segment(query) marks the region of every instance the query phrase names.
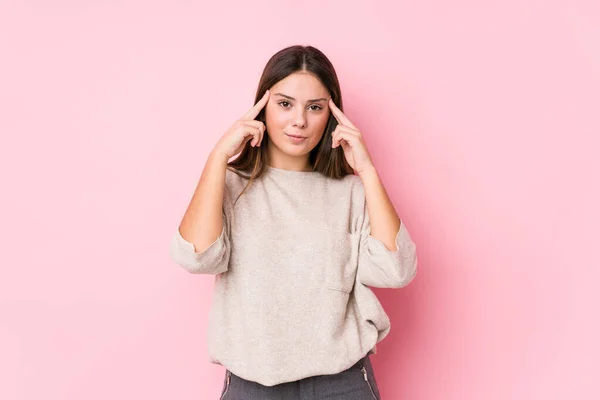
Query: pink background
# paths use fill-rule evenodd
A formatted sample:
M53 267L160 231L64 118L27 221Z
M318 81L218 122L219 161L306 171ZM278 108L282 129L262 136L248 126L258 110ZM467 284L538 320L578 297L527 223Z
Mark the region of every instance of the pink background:
M599 256L600 8L594 0L532 1L399 1L229 2L171 1L15 1L0 1L0 108L3 248L0 258L0 398L4 400L217 399L222 387L224 368L207 363L205 335L213 277L189 275L169 260L168 245L196 185L208 153L225 130L251 106L261 70L271 54L291 44L312 44L328 54L341 80L347 115L361 130L388 191L419 247L419 272L414 282L403 290L375 289L392 320L392 330L372 358L383 399L599 399L600 323Z

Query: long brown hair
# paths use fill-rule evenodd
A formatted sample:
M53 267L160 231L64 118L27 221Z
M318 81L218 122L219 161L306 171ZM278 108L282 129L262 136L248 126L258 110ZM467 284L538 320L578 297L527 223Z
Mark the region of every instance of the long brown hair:
M317 48L310 46L295 45L280 50L270 58L264 69L257 88L254 105L260 100L266 91L278 82L293 73L301 71L309 72L318 79L330 93L333 101L339 109L343 111L343 106L340 86L335 70L329 59ZM339 179L354 172L346 160L341 145L332 150L332 139L331 134L338 124L332 112L331 113L321 140L309 154L309 162L312 167L313 171L321 173L330 178ZM240 195L244 193L253 180L259 178L265 171L267 167L267 146L269 142L266 130L261 145L253 148L248 141L238 157L227 164L231 171L250 180ZM265 114L265 108L263 108L255 119L266 123Z

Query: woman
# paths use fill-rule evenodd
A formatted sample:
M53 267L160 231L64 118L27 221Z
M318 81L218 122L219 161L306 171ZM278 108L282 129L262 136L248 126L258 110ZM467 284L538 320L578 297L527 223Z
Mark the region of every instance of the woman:
M254 106L222 136L209 156L194 194L171 244L170 253L175 262L190 272L215 275L213 302L209 315L208 341L209 361L226 367L222 399L379 399L379 392L369 356L376 353L376 344L390 332L390 321L370 287L399 288L408 284L416 274L417 260L414 243L395 211L378 176L359 130L343 113L340 86L333 66L322 52L312 46L292 46L278 52L268 61L260 80Z

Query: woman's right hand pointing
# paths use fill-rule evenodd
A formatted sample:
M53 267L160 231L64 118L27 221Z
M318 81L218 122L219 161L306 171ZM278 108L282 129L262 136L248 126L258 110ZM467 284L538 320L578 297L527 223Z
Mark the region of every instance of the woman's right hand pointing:
M217 152L224 155L228 159L240 153L248 141L252 139L251 146L260 146L266 128L263 122L255 120L256 117L268 102L270 93L268 89L261 99L241 118L232 125L220 139L215 148Z

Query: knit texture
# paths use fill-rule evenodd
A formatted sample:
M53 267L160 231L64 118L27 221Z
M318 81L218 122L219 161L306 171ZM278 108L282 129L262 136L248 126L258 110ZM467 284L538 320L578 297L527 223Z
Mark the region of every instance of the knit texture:
M266 173L253 183L234 206L235 200L248 181L227 169L222 213L223 229L219 237L206 249L198 254L193 244L185 240L177 228L171 242L170 257L179 265L191 273L214 275L213 300L209 314L207 338L209 361L223 366L240 377L268 386L297 380L316 375L335 374L350 367L367 354L377 354L376 344L386 337L390 330L390 320L371 288L402 288L415 277L417 264L416 246L402 222L395 238L396 248L390 252L382 242L371 235L363 185L359 176L349 175L339 180L326 177L322 173L293 171L268 167Z

